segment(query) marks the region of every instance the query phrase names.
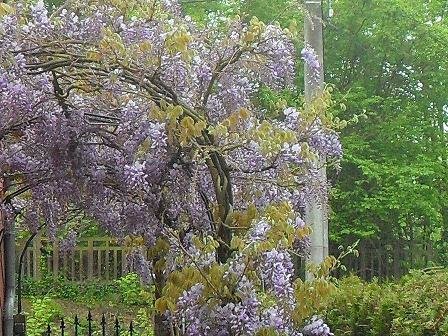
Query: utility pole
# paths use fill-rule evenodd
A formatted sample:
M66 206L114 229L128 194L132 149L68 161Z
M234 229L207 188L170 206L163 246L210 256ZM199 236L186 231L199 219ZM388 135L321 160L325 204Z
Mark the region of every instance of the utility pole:
M305 106L312 104L313 101L322 94L324 87L323 33L322 12L322 0L305 0L304 37L305 46L313 49L319 62L318 74L316 76L316 69L310 68L308 64L305 64L305 81L304 85L305 89ZM318 158L313 164L315 169L317 169L317 180L318 188L324 188L323 195L319 192L315 197L311 197L307 202L305 209L305 222L312 227L311 242L311 253L308 261L315 264L321 263L328 254L328 213L327 209L328 199L326 188L327 182L325 158ZM310 280L313 276L307 272L305 277Z
M2 322L1 320L2 331L0 335L9 336L13 336L14 324L15 294L15 261L15 235L14 220L11 218L6 218L6 214L3 210L3 207L7 186L5 179L0 175L0 201L2 205L0 208L0 225L3 229L1 238L2 238L0 246L1 248L1 259L2 263L0 267L1 280L0 287L2 290L1 303L2 307Z

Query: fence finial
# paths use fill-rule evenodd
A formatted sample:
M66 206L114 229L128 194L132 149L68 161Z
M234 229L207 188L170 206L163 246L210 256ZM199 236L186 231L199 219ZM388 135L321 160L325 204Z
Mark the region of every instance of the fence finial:
M120 327L118 317L116 317L115 320L115 335L118 336L119 336Z
M61 336L64 336L65 332L65 326L64 319L62 316L60 326L61 332Z
M75 336L78 336L78 328L80 324L79 321L78 315L75 315L74 324L74 326Z
M104 312L102 315L101 322L102 332L102 336L106 336L106 320Z
M134 322L131 320L129 324L129 329L127 329L126 324L120 326L120 322L118 316L115 316L115 320L111 320L113 321L114 336L120 336L120 332L121 330L129 336L134 336L136 331L135 329ZM71 327L70 322L66 325L65 319L62 317L59 324L60 334L58 332L52 333L56 335L62 336L66 335L65 332L66 329ZM88 325L87 336L91 336L94 334L93 327L93 316L90 310L87 316ZM102 313L100 324L102 328L102 336L106 336L107 329L107 321L106 314ZM74 320L74 334L68 332L69 335L79 336L78 330L81 325L78 315L75 315ZM49 322L46 327L46 331L43 332L42 335L51 336L52 332L51 325Z
M88 322L88 335L91 336L92 334L92 315L90 310L89 309L87 318Z
M129 330L129 332L130 336L133 336L134 331L133 322L132 320L130 323Z

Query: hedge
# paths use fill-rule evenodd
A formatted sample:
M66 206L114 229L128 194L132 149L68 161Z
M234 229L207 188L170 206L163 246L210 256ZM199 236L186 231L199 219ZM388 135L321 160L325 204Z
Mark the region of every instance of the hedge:
M332 296L329 305L324 314L335 335L342 336L448 336L448 270L438 270L429 272L414 271L397 282L380 283L376 281L367 283L354 276L347 277L339 281L338 288Z

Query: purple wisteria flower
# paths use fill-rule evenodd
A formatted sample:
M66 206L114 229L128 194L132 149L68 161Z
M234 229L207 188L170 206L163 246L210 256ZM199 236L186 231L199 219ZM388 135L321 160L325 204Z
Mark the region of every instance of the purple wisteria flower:
M138 188L147 184L146 177L147 179L147 175L145 172L145 165L141 163L137 162L135 164L131 165L126 165L124 168L124 172L125 180L131 189L133 189Z
M285 300L285 304L292 304L294 301L293 295L292 276L294 274L292 261L290 255L285 251L275 250L275 249L264 253L264 257L262 271L262 278L265 282L267 288L271 290L276 296Z
M59 246L62 252L64 253L68 253L73 251L76 245L77 241L78 234L73 230L70 230L66 235L61 241Z
M146 259L145 255L145 251L142 247L138 249L136 249L127 255L127 265L128 271L131 271L137 273L145 284L150 284L153 278L152 274L152 270L151 263Z
M314 80L318 80L320 77L321 66L317 55L315 51L311 46L307 45L302 49L301 53L301 57L304 61L305 63L308 67L314 79Z
M302 332L304 336L334 336L334 334L330 332L330 328L323 322L324 321L316 316L312 318L311 323L303 328Z

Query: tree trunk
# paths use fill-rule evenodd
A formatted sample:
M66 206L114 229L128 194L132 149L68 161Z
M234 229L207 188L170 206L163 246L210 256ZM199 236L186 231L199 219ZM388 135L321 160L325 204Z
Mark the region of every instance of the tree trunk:
M366 280L366 255L367 253L366 244L361 242L359 250L360 262L360 267L359 271L360 277L365 280Z
M154 314L154 336L173 336L173 335L170 329L170 325L167 320L165 316L156 310ZM163 294L163 289L165 285L165 277L161 271L155 271L155 296L154 300L161 298Z
M233 209L233 193L229 169L225 160L219 153L211 153L210 158L207 162L208 168L211 175L214 186L215 194L218 205L219 213L217 235L220 239L218 248L217 249L217 258L220 263L225 263L230 256L232 252L230 248L232 236L232 231L230 228L233 219L232 215Z
M401 266L400 268L401 259L400 261L401 255L401 246L399 241L396 241L394 245L393 258L393 276L395 277L399 277L401 274Z

